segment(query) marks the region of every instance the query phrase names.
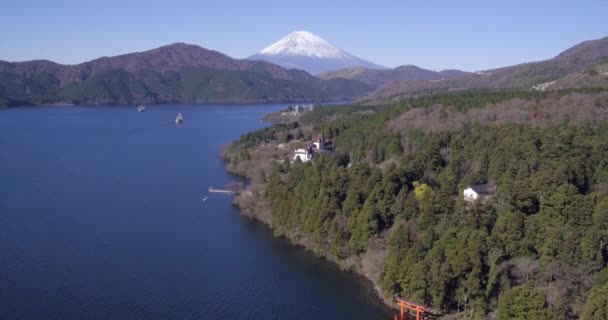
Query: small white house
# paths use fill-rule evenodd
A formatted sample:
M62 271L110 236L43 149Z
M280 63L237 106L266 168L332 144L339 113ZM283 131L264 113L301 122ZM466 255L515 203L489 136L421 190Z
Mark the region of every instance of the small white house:
M316 149L321 150L323 150L325 146L324 143L324 141L319 139L319 140L314 141L313 143Z
M477 200L489 197L495 194L496 190L496 185L489 183L484 184L476 185L467 187L463 192L463 196L464 200L469 202L473 202Z
M465 201L475 201L479 196L479 195L473 188L469 187L463 190L463 197Z
M316 140L313 141L313 145L316 150L321 151L331 151L332 147L332 141L330 140L326 140L322 134L319 134L316 139Z
M298 158L303 162L307 162L311 160L313 155L313 152L311 148L307 147L308 148L299 148L294 151L294 157L293 159L294 161L298 159Z

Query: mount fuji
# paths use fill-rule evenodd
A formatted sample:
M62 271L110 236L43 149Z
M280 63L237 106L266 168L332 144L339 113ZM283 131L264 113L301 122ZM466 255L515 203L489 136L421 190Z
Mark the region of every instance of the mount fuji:
M312 74L346 68L357 67L362 67L372 69L386 69L386 68L364 60L354 56L342 50L337 48L322 38L308 31L295 31L280 40L248 58L250 60L264 60L291 69L302 69Z

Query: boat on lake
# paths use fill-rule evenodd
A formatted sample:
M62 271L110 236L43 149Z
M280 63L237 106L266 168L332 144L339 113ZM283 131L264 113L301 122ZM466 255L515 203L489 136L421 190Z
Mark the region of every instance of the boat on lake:
M178 113L177 118L176 116L175 123L177 124L181 124L183 122L183 118L181 113Z
M138 110L137 108L138 112L144 112L146 111L146 107L143 105L139 105Z

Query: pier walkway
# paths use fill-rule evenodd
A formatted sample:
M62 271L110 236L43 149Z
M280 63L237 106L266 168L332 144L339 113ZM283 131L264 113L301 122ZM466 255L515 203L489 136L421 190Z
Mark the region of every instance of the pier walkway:
M213 187L209 187L208 192L211 193L215 193L232 194L236 195L240 194L240 191L231 190L221 189L214 189Z

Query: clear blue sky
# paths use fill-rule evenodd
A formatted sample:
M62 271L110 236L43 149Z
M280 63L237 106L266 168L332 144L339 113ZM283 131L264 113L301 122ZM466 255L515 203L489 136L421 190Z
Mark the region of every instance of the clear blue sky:
M231 0L209 1L148 1L133 0L79 1L57 0L51 1L3 0L0 10L0 60L19 61L44 58L62 63L74 64L99 57L145 50L176 42L185 42L220 51L233 57L244 58L270 44L294 30L307 30L317 34L342 49L367 60L391 67L406 64L413 64L432 69L456 68L473 71L550 58L566 48L583 41L608 36L608 0L552 1L470 1L466 0L382 1L303 0L299 1L237 1Z

